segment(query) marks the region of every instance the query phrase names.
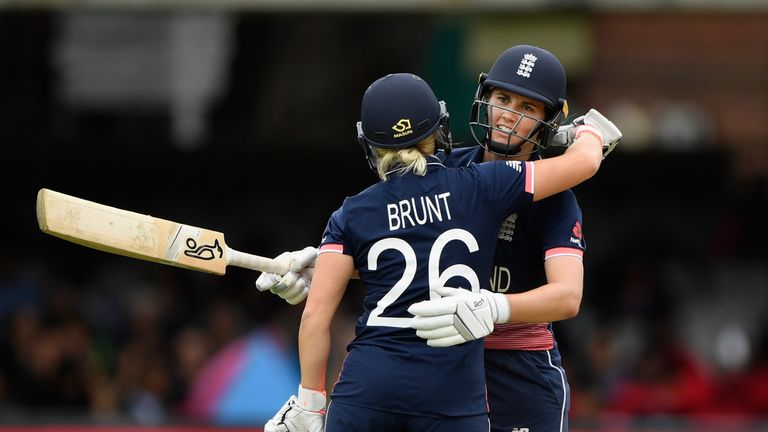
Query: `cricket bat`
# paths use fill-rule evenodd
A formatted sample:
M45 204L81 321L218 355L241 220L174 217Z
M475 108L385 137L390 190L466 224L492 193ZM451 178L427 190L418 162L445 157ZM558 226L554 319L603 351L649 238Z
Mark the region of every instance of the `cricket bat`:
M228 265L269 273L284 274L288 272L289 260L277 260L237 251L226 245L223 233L170 221L97 203L43 188L37 194L36 211L40 229L46 233L90 248L125 256L224 276Z

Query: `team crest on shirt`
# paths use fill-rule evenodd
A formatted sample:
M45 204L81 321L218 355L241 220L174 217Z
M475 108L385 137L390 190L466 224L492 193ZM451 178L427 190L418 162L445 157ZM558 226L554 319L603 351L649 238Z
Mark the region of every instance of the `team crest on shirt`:
M584 248L583 243L583 237L581 225L579 221L576 221L572 230L570 241L571 243L576 244L581 248Z
M501 227L498 238L503 240L510 241L512 240L515 232L516 224L516 220L518 217L518 213L513 213L504 221Z

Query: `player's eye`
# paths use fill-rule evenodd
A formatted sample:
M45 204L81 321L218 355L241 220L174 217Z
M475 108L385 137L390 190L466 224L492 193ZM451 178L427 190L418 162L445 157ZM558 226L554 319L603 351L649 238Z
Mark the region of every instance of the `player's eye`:
M497 94L495 97L496 101L501 105L505 105L509 103L509 99L508 97L503 95Z

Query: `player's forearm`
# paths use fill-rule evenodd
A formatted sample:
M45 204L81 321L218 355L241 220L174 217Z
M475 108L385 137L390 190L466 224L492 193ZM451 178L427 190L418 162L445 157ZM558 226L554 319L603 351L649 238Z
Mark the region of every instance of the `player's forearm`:
M301 385L305 388L321 391L325 390L327 364L329 356L331 340L330 327L330 321L323 322L305 314L302 318L299 334L299 352L301 368Z
M526 292L505 295L510 304L511 313L510 322L543 323L569 319L578 314L582 296L582 288L578 286L561 283L550 283Z
M596 174L600 166L602 159L602 139L594 133L588 132L582 132L577 136L572 145L568 147L563 156L571 159L573 163L578 164L583 172L580 176L585 180Z
M299 333L299 352L301 361L302 387L315 390L323 390L325 386L327 363L330 351L331 337L331 325L336 310L341 301L351 274L354 272L352 256L333 253L321 253L317 258L314 276L309 294L303 311Z

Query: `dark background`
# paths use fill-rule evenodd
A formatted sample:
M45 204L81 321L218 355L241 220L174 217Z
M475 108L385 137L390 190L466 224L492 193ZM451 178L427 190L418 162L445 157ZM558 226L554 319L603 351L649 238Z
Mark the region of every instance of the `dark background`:
M0 122L3 247L0 251L0 413L7 424L50 421L149 424L218 420L186 408L192 384L206 364L229 343L262 328L283 342L284 362L295 368L295 334L300 310L254 288L255 273L233 267L222 278L96 252L45 235L38 230L34 209L36 191L44 187L117 207L224 232L230 247L266 256L317 244L328 217L344 199L375 181L353 139L361 95L369 83L387 73L409 71L424 77L448 104L456 137L465 145L474 144L466 126L476 79L506 47L523 43L537 44L557 54L569 72L569 105L576 114L595 107L617 123L626 136L595 178L575 189L583 212L587 248L584 297L579 317L555 325L573 395L572 423L587 428L614 424L695 429L725 421L757 429L768 412L768 342L767 178L768 170L768 14L761 6L648 9L583 7L575 2L552 3L548 8L502 7L489 2L486 8L453 3L442 9L328 7L298 8L104 7L80 8L7 6L0 10ZM352 285L341 313L334 360L337 364L359 308L359 287ZM288 395L275 391L264 412L274 412ZM263 417L236 418L235 424L262 425Z

